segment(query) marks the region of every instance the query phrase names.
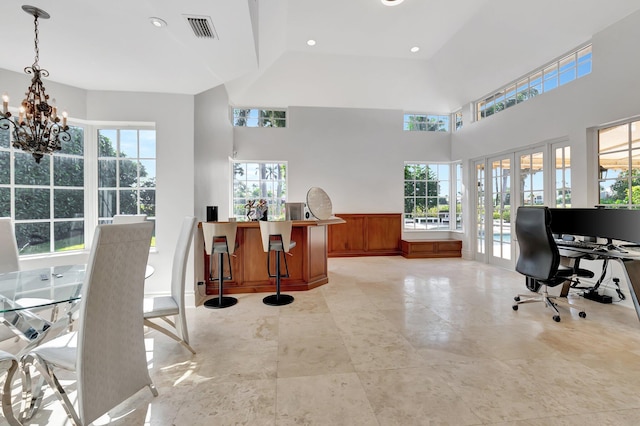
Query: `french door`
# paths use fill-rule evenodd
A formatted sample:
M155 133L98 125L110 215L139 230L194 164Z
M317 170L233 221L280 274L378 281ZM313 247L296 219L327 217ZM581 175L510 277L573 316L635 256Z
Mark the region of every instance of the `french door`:
M514 154L510 154L474 161L476 190L475 213L476 218L475 229L475 259L486 262L510 269L513 265L512 259L514 255L511 237L512 230L511 223L512 179L514 159Z

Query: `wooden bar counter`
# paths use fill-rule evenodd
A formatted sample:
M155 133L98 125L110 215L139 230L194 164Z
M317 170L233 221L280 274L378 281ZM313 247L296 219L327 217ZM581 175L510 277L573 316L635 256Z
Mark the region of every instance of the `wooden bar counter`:
M296 246L289 251L291 255L287 255L289 277L281 280L281 292L309 290L328 282L327 255L327 225L344 222L336 217L336 220L317 221L313 220L301 221L293 221L291 240L296 242ZM224 282L224 294L259 292L275 292L275 279L270 279L267 270L267 254L263 250L259 222L238 222L237 235L236 239L238 246L231 260L233 279ZM194 246L196 258L195 271L199 283L205 283L206 297L219 294L217 281L210 280L210 260L204 249L201 223L199 223ZM214 276L217 276L216 268L218 258L214 256L213 264ZM272 254L272 269L275 264L275 256ZM225 276L227 270L225 265Z

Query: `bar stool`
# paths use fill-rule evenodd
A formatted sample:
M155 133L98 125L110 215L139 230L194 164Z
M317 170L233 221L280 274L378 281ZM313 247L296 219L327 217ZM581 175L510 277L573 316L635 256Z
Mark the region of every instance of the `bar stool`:
M280 294L280 288L281 278L289 277L289 273L286 258L286 256L291 248L295 247L296 243L291 240L292 221L259 221L263 246L263 250L267 253L267 267L269 278L276 278L276 294L268 296L263 299L263 303L272 306L279 306L289 304L293 302L294 296ZM270 264L271 252L275 252L276 256L276 273L272 275ZM285 274L281 274L281 255L284 259L285 269Z
M224 308L232 306L237 303L237 299L233 297L223 296L224 286L224 280L232 280L232 270L230 258L234 253L236 246L236 242L237 222L203 222L202 227L206 253L210 256L210 280L214 281L218 281L218 297L210 299L204 302L204 306L210 308ZM218 254L218 278L211 277L211 272L213 269L213 262L214 254ZM227 253L229 276L224 277L224 254Z

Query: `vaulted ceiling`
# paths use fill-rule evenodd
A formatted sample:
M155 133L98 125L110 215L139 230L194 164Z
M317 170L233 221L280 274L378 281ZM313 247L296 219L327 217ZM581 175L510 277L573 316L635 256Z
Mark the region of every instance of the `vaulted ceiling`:
M52 18L39 21L40 65L51 73L47 79L85 89L196 94L225 83L232 103L239 105L284 107L294 105L400 109L427 112L448 112L516 78L590 40L592 35L639 9L638 0L540 0L533 2L507 0L407 0L391 8L376 0L117 0L103 1L71 0L3 0L0 4L0 27L4 36L4 48L0 58L0 68L19 72L33 63L33 19L20 8L25 1L48 12ZM187 21L187 16L211 20L213 39L197 38ZM149 23L151 16L163 19L168 25L159 29ZM307 46L308 39L315 39L316 46ZM409 52L414 45L421 49L416 53Z

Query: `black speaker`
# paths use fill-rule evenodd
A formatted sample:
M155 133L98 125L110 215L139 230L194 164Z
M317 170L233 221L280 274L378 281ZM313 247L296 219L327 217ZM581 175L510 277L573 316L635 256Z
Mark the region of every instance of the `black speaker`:
M218 206L207 206L206 209L206 221L209 222L217 222L218 220Z

